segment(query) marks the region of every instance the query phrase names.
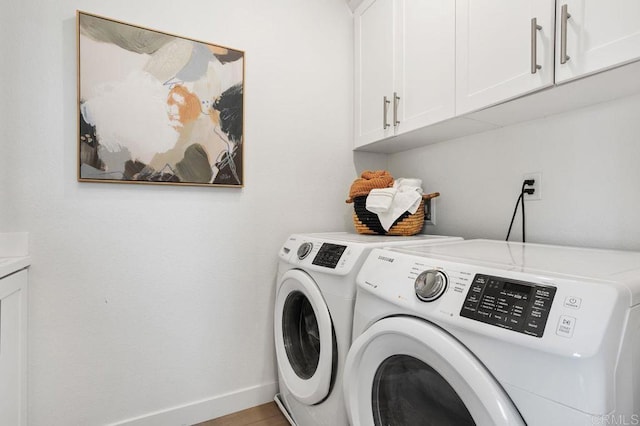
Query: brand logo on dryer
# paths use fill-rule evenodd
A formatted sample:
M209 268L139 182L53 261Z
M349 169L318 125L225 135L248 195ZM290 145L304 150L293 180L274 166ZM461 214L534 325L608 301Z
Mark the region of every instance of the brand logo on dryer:
M395 259L390 257L380 255L379 257L378 255L378 260L387 261L385 262L393 263Z
M366 281L363 283L375 289L379 286L376 284L374 284L368 281Z

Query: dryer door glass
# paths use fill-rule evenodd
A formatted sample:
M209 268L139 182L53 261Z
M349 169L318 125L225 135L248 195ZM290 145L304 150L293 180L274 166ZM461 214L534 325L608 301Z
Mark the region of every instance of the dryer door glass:
M308 379L313 376L317 369L320 355L320 336L318 322L312 306L304 294L298 291L294 291L288 295L284 305L282 321L282 329L285 348L288 359L293 369L298 376L303 379Z
M395 316L379 320L369 327L353 341L348 353L343 374L344 398L352 425L465 425L526 426L518 410L500 384L474 354L467 349L461 342L436 325L417 318Z
M275 345L278 367L280 386L285 394L289 393L300 402L306 405L318 404L330 394L335 379L337 367L336 361L337 344L334 329L328 307L320 290L314 279L302 270L288 270L282 277L279 283L275 302L274 319Z
M407 355L394 355L382 362L375 374L372 389L372 404L374 424L378 426L397 425L455 425L459 426L476 425L465 405L455 391L444 378L431 367L422 361Z

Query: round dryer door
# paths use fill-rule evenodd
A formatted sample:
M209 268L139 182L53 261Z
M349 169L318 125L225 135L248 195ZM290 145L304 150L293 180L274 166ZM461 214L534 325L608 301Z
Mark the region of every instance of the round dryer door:
M383 319L374 324L353 342L347 358L344 377L345 400L351 424L364 426L373 425L484 425L511 426L526 425L508 396L486 368L457 340L441 329L425 321L407 317L393 317Z
M319 403L328 396L332 383L336 345L334 333L329 310L317 285L309 275L299 270L290 270L283 275L278 286L275 307L275 343L278 366L283 381L293 396L301 402L308 405Z

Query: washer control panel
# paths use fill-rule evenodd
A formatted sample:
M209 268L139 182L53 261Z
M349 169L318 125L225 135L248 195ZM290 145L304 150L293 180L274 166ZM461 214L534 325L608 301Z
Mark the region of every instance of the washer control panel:
M323 243L318 252L314 258L312 264L329 268L335 269L339 261L347 246L329 243Z
M476 274L467 294L460 312L461 316L536 337L542 337L552 303L557 289L552 286L546 286L493 276Z

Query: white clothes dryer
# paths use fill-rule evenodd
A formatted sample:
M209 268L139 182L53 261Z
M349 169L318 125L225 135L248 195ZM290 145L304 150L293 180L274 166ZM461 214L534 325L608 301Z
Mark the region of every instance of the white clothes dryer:
M354 316L354 339L347 358L343 377L344 395L349 419L352 425L441 425L542 426L640 424L640 253L482 240L468 240L440 246L422 246L398 249L376 249L371 252L357 277L358 290Z
M338 232L334 233L299 234L291 235L280 250L276 290L274 328L280 392L275 400L291 419L300 426L323 425L339 426L348 424L343 399L341 381L344 362L351 341L352 319L356 290L355 277L368 253L375 247L400 245L445 243L456 241L462 238L427 235L404 237L374 236Z

